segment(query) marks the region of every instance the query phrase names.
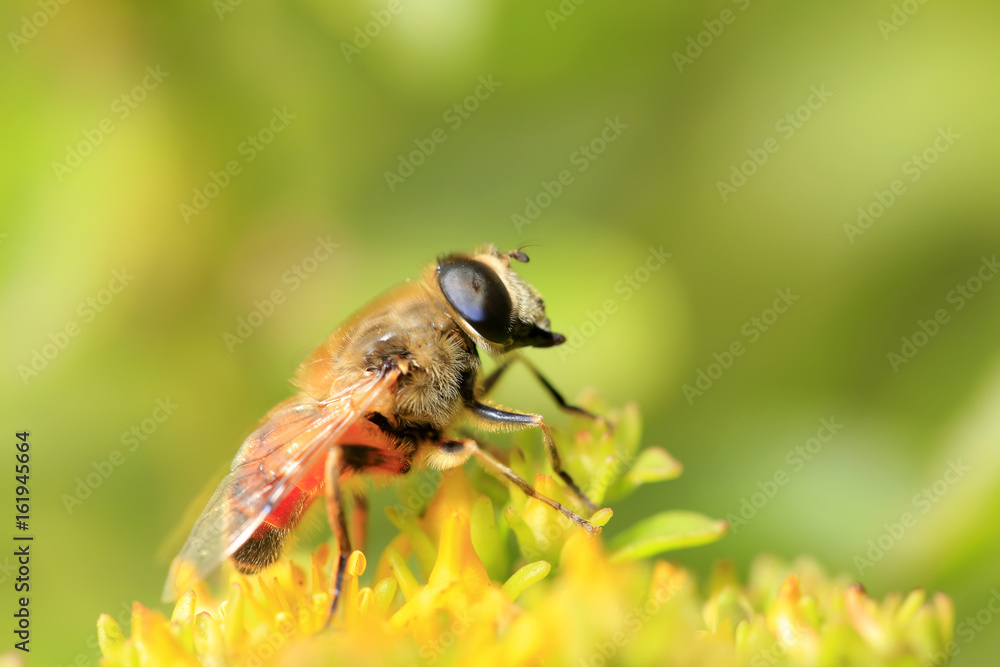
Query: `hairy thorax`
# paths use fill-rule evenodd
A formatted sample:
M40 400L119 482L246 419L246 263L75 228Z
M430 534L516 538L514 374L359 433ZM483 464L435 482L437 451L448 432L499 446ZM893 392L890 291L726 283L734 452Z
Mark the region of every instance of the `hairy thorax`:
M329 337L301 367L296 382L301 389L318 400L350 387L366 375L398 367L402 372L392 395L383 398L371 409L385 417L393 427L427 427L441 432L455 420L463 405L463 394L474 380L479 364L474 345L444 307L423 290L420 285L410 283L369 305Z

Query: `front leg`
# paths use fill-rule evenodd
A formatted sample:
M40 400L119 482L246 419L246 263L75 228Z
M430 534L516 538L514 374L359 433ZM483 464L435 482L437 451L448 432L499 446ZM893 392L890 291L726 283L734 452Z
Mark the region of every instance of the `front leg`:
M339 477L343 466L343 452L340 446L334 444L327 455L325 467L326 508L329 522L337 540L339 554L332 573L330 611L327 621L327 627L332 623L342 589L344 574L346 570L347 561L352 551L351 544L344 513L339 481Z
M366 496L361 493L357 493L354 497L352 520L352 525L354 537L354 542L359 550L364 550L367 543L367 535L369 508Z
M500 365L484 378L476 393L476 399L484 398L492 389L514 362L520 362L525 365L535 378L542 386L562 411L580 417L597 421L605 425L611 433L614 429L614 425L605 418L578 406L568 403L562 395L540 371L526 357L514 351Z
M469 401L467 407L482 427L495 431L528 428L539 428L542 433L544 445L553 470L583 503L590 513L596 512L597 507L582 491L562 465L562 461L549 428L541 415L511 411L492 406L476 401Z
M463 464L471 457L475 457L487 471L501 480L514 485L526 495L548 505L575 523L592 536L601 532L601 527L593 524L560 503L540 493L510 468L483 450L475 440L470 438L461 440L445 439L429 445L432 449L428 452L427 464L433 467L443 470L454 468Z

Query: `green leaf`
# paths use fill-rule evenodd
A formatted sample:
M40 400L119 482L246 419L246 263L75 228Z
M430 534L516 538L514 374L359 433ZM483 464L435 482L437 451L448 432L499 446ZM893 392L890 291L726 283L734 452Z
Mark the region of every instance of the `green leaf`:
M658 447L651 447L643 450L626 476L628 480L636 485L652 482L661 481L677 478L683 472L683 466L666 451Z
M711 543L721 538L729 528L725 521L712 519L697 513L685 511L668 511L653 516L633 526L612 540L609 545L613 552L611 559L616 562L640 559L668 551Z
M614 436L615 440L619 445L619 450L626 456L633 456L640 446L642 431L642 422L638 407L634 404L627 404L622 410L618 419Z
M641 451L629 470L615 483L607 493L607 499L619 499L630 494L637 488L643 484L674 479L680 476L683 471L683 466L667 452L663 449L658 447L650 447Z

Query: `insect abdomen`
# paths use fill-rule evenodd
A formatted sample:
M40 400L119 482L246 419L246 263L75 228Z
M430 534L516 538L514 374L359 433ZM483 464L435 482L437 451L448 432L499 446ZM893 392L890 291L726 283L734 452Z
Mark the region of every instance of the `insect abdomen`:
M272 511L267 518L232 555L231 559L237 570L244 574L252 574L268 567L279 559L288 536L298 523L315 494L305 493L297 487L285 500ZM237 507L233 511L240 511Z
M244 574L253 574L270 566L280 558L285 540L291 529L285 528L279 528L264 522L231 556L234 565L238 571Z

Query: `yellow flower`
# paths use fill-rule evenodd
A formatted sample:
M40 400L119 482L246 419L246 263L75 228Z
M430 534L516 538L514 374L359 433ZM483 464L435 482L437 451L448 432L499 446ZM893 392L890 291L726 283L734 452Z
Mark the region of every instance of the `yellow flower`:
M928 604L922 591L875 601L846 579L829 579L814 562L805 559L788 566L768 557L758 558L744 587L726 562L716 568L703 594L691 574L664 560L648 561L648 555L719 538L725 526L686 511L663 513L623 533L611 545L572 526L539 502L511 495L501 513L517 540L521 557L510 558L504 524L498 521L492 498L478 490L461 469L446 473L422 516L392 509L388 513L400 531L377 560L371 586L360 585L369 563L360 551L351 555L338 614L328 628L330 548L319 547L305 570L290 559L253 578L233 573L224 601L216 600L200 581L179 599L170 619L135 603L130 639L108 614L97 622L104 667L152 665L503 665L564 665L598 667L609 664L728 666L844 664L921 665L950 641L954 615L949 598L936 594ZM573 474L588 472L600 483L587 491L600 500L606 492L627 492L639 484L677 476L680 466L660 449L636 454L638 415L627 409L614 436L597 427L574 431ZM548 475L535 476L536 487L570 503ZM525 474L532 463L514 451L511 463ZM602 526L612 517L606 508L591 517Z

